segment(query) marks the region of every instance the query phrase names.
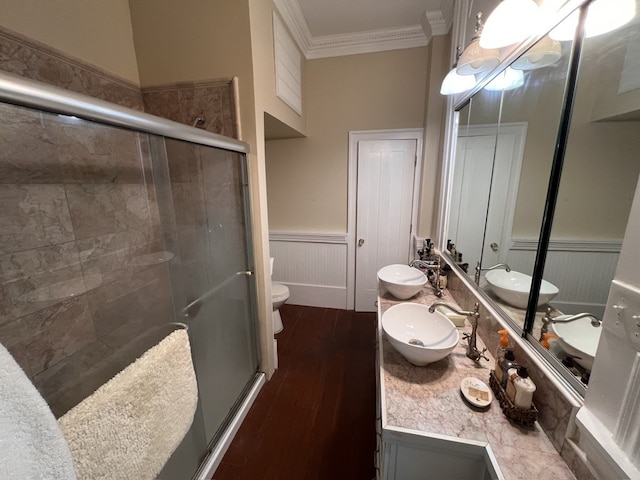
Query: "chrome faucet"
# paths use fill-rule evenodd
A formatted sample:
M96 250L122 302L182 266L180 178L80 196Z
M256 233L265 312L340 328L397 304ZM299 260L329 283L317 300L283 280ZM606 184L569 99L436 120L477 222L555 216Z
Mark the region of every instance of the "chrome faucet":
M413 267L417 267L425 269L432 268L438 265L435 261L430 261L418 259L413 259L409 264L409 266Z
M548 333L548 328L549 324L554 323L568 323L582 318L591 317L591 325L596 328L600 327L602 323L596 316L590 313L586 312L579 313L574 315L566 316L563 318L555 318L551 316L552 307L547 307L546 313L542 319L543 324L541 330L540 341L542 341L545 333Z
M499 268L503 268L507 271L505 272L510 272L511 268L505 263L499 263L490 267L485 268L481 268L481 264L480 261L478 261L475 268L475 277L474 279L476 284L479 284L481 273L483 271L493 270Z
M433 313L437 307L444 307L459 315L469 316L472 327L471 333L463 333L463 340L467 340L467 349L466 356L476 362L483 358L488 361L489 359L484 354L487 350L487 348L483 348L481 352L477 347L477 336L478 320L480 316L479 309L479 303L476 302L474 306L474 311L460 310L445 302L434 302L429 308L429 312Z
M435 261L430 261L415 259L410 262L408 266L422 268L426 270L431 273L431 279L427 273L427 278L429 278L434 289L435 296L439 298L443 296L444 290L440 284L441 267L440 266L440 257Z

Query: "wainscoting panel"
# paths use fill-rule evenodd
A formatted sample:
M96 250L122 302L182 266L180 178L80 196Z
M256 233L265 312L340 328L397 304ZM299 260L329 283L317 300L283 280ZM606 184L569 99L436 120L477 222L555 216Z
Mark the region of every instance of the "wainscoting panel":
M271 232L270 237L270 254L274 258L273 281L287 285L290 291L290 298L287 303L299 305L347 309L347 234L284 233L280 232Z
M552 302L555 307L568 314L578 313L582 311L589 311L599 316L603 314L609 292L611 282L615 274L622 241L590 241L556 240L551 242L547 257L544 279L556 285L560 291L558 295ZM531 274L535 260L537 242L530 240L515 240L508 254L507 262L512 269Z

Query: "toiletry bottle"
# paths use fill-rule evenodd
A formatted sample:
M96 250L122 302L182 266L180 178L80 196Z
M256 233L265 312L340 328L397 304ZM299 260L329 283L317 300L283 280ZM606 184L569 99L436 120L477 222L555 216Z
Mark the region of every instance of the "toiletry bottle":
M516 408L525 409L531 409L533 394L537 388L529 377L527 369L521 365L518 368L513 368L509 370L509 377L506 392L509 399L511 399Z
M510 369L517 369L519 365L518 364L515 359L515 356L513 350L507 348L503 361L501 362L499 370L500 370L501 378L499 379L501 387L506 390L509 378L509 373L508 373Z
M502 329L496 332L501 335L499 340L499 344L494 358L496 362L496 370L497 370L499 363L504 359L504 355L509 345L508 330Z
M494 356L495 362L495 369L494 373L499 383L501 382L504 373L501 368L505 353L509 345L508 330L502 329L497 331L501 336L499 340L499 343Z
M557 335L549 333L543 333L542 335L543 339L539 342L544 348L549 349L550 349L550 344L549 340L552 339L557 339L558 337Z
M504 329L497 331L501 336L499 340L499 344L495 356L495 376L499 384L504 388L506 384L508 368L515 366L515 357L512 350L509 347L509 343L508 330Z

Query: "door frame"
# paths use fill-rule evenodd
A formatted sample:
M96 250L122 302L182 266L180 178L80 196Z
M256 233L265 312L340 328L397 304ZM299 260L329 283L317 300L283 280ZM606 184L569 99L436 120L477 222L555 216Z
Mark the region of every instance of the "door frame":
M417 158L414 176L411 224L411 236L406 240L414 246L413 238L416 234L417 226L419 201L421 197L423 154L423 142L424 128L412 128L410 129L396 129L349 131L348 177L348 198L347 231L347 309L352 311L355 307L355 283L356 261L356 225L357 203L357 177L358 143L362 141L409 140L416 140L416 152Z

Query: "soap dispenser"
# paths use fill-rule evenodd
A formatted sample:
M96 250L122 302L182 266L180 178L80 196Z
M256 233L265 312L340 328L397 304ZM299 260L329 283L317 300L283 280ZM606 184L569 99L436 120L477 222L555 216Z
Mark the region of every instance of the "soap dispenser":
M508 368L512 366L512 362L515 362L515 358L511 349L509 349L509 343L508 330L503 329L498 331L501 336L499 340L499 344L495 356L495 375L498 382L504 388L506 384L507 372ZM505 368L505 359L508 353L509 355L508 363L509 367Z
M498 370L498 366L502 361L504 359L504 355L509 345L508 330L504 329L500 329L497 333L501 335L499 340L499 344L495 355L496 367L496 371Z

